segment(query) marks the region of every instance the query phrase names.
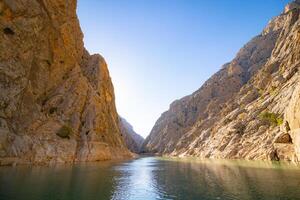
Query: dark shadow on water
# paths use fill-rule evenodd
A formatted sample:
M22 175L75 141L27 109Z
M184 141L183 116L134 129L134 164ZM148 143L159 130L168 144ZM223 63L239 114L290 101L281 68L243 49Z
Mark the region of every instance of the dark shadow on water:
M215 199L270 200L277 200L279 199L290 200L300 199L300 172L299 168L291 168L279 165L267 163L236 163L229 161L223 163L209 162L198 162L187 160L171 160L152 157L143 157L138 159L120 162L110 162L92 163L50 167L31 167L27 166L9 167L4 167L0 168L0 200L74 200L104 200L108 199L123 200L182 199L192 200L194 199L211 200Z
M46 200L85 199L100 199L98 198L109 199L112 194L114 176L117 176L117 172L113 171L110 163L89 163L87 164L80 164L72 166L71 165L51 167L38 167L20 166L13 168L8 167L0 168L0 200L6 200L15 199Z

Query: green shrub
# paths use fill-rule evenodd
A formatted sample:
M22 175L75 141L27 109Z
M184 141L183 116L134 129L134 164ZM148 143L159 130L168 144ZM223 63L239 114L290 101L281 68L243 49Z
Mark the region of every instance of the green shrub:
M261 96L262 96L264 92L265 91L261 89L260 88L258 92L260 97Z
M264 112L260 114L260 118L263 120L268 121L270 124L279 126L280 125L283 123L283 119L281 118L279 114L274 113L270 112Z
M277 117L277 124L278 126L283 124L283 120L280 116L278 119Z
M71 133L72 135L72 128L66 125L65 125L61 127L56 134L57 135L62 138L68 138L69 140Z
M279 91L278 89L277 91L277 88L272 86L269 93L270 95L274 96L278 95Z

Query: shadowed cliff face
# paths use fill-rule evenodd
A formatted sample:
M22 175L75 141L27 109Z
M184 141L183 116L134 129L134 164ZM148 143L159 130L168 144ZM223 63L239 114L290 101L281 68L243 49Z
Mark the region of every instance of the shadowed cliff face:
M135 153L140 153L141 147L144 141L144 138L142 137L134 131L132 125L127 122L124 118L120 117L120 121L121 131L123 137L125 141L125 143L129 150Z
M121 136L119 125L119 119L116 111L113 87L105 61L100 55L90 55L83 47L83 37L76 14L76 0L71 0L5 0L0 2L0 114L0 160L2 165L13 162L31 162L35 163L56 162L94 161L125 157L130 155Z
M196 92L172 103L169 110L160 117L153 128L150 135L145 141L143 145L144 150L157 153L179 156L192 156L219 158L271 159L276 160L291 160L296 161L300 160L299 147L299 107L298 103L299 93L298 78L300 39L299 1L295 1L287 6L282 14L272 19L260 35L254 38L242 48L231 62L224 65L221 70L214 75Z

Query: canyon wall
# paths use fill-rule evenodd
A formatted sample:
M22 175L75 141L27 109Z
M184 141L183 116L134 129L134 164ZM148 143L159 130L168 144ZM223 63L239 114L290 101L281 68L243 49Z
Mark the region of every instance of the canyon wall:
M126 147L120 131L119 118L115 106L115 100L113 87L105 60L99 55L90 55L85 49L83 43L83 36L76 13L76 0L0 0L0 113L0 164L23 163L39 163L89 161L96 161L128 157L132 155Z
M195 156L203 158L257 159L264 160L285 160L297 162L300 160L300 133L299 74L298 70L300 66L300 21L299 17L300 1L296 0L286 6L283 13L271 20L261 34L255 37L242 48L231 62L224 65L220 70L204 83L202 87L194 93L172 103L168 111L161 115L143 145L143 151L166 155L179 156Z
M140 153L142 144L143 144L144 140L144 138L135 132L131 124L128 123L124 118L120 117L121 132L123 137L125 141L126 146L127 146L130 151L136 153Z

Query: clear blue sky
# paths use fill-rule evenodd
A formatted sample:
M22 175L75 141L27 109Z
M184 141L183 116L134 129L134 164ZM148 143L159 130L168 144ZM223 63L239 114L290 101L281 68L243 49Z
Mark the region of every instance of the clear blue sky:
M144 137L148 135L155 122L162 113L167 110L171 102L195 91L214 73L220 69L221 65L231 60L242 46L254 36L260 33L269 20L280 13L290 0L169 0L78 0L78 15L83 32L85 45L90 53L99 53L105 58L108 65L115 89L117 109L119 113L131 123L136 131Z

